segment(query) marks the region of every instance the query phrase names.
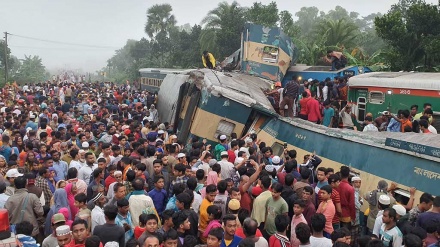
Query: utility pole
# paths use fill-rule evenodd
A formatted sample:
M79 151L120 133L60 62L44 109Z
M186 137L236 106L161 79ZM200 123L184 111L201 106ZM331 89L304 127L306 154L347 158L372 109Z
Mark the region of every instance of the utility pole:
M5 36L4 38L5 38L4 46L5 60L5 85L8 81L8 54L7 37L8 33L6 32L4 32Z

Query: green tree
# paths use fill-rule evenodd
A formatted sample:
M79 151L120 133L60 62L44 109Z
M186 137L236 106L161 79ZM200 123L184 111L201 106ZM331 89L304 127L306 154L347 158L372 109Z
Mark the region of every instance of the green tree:
M316 28L316 34L315 32L316 37L326 36L326 40L324 44L327 46L333 46L352 47L355 45L355 41L359 34L359 28L351 21L344 19L335 20L329 19L325 19L320 22Z
M265 5L260 2L254 2L252 6L247 12L247 20L253 23L269 27L277 26L277 22L279 21L278 8L276 2L272 2L267 5Z
M166 36L169 34L170 29L174 27L176 23L175 17L171 14L172 10L172 6L169 4L156 4L147 10L147 22L145 26L145 31L151 39L155 39L157 35L161 33Z
M208 14L202 21L202 23L206 29L211 29L215 30L215 37L211 37L216 40L216 44L219 50L219 54L214 54L218 60L222 60L222 58L230 55L237 50L240 46L241 38L240 34L244 26L245 22L245 10L235 1L230 4L226 2L220 2L216 8L208 12ZM206 45L201 44L202 48Z
M33 83L46 80L47 78L47 73L45 67L42 63L42 59L40 57L36 56L26 56L25 54L25 59L23 59L20 68L16 77L16 80L21 83Z
M390 45L392 51L387 58L391 65L391 70L416 70L420 65L422 70L432 70L439 64L438 41L440 37L440 15L439 8L435 5L427 4L423 2L411 5L407 7L403 4L398 7L394 6L387 14L381 17L375 17L376 30L379 36L385 40L388 45ZM401 1L406 4L409 1Z
M295 24L293 20L292 15L289 11L284 10L282 11L281 11L279 15L280 21L280 27L285 34L292 38L300 35L300 28L296 25Z
M304 39L310 40L313 39L310 34L312 33L317 23L323 18L324 14L324 12L320 12L318 8L314 6L312 7L302 7L299 11L295 13L295 16L299 19L294 23L299 27L301 35Z

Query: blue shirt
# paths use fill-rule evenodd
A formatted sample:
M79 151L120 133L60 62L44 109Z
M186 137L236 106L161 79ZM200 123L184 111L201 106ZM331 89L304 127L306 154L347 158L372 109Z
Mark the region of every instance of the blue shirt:
M115 219L115 223L120 226L124 227L124 223L127 223L131 228L130 230L125 232L125 242L127 242L132 238L134 237L134 226L132 221L130 212L127 212L127 214L125 218L121 215L118 213L116 218ZM124 229L125 231L125 228Z
M12 154L12 150L11 147L7 146L1 146L0 149L0 155L3 155L5 157L6 163L6 165L9 161L10 155Z
M38 129L38 124L33 121L28 121L25 127L25 129L29 127L32 128L33 131L37 131Z
M328 127L330 125L332 117L334 117L334 109L331 107L327 108L324 109L323 125Z
M397 121L393 118L391 118L389 123L387 127L387 131L390 132L401 132L401 123Z
M163 189L159 190L155 188L149 192L149 195L152 199L154 203L156 209L159 214L160 214L164 211L165 207L165 203L167 198L167 192Z
M240 242L243 239L237 236L235 234L234 237L231 243L227 246L225 242L224 237L221 242L220 247L237 247Z
M61 160L57 161L59 162L53 162L53 168L54 168L56 173L56 177L55 177L58 181L61 180L65 180L67 175L67 168L68 166L66 162Z
M166 205L166 208L164 209L168 210L169 209L174 211L175 212L179 211L177 207L175 201L176 203L176 197L174 196L172 197L171 197Z

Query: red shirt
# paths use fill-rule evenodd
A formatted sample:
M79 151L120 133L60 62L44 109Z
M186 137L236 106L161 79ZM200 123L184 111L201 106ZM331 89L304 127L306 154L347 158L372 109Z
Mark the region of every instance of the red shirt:
M240 204L241 208L243 208L249 210L249 212L252 212L252 200L250 196L247 191L243 191L243 186L241 185L240 184L239 188L241 195L241 199Z
M234 151L230 149L226 152L228 152L228 161L232 163L233 165L235 162L236 156Z
M108 189L110 184L114 182L117 182L117 180L113 177L109 175L105 180L105 187L107 191Z
M320 110L319 103L316 99L312 98L307 102L307 109L308 121L315 122L322 119L321 113Z
M291 244L289 240L286 236L283 236L276 233L276 234L271 236L269 239L268 243L270 247L291 247Z
M307 104L310 99L308 96L307 98L303 98L299 101L300 107L300 112L299 114L303 115L307 115L308 110L307 105Z
M139 227L141 226L136 226L134 230L134 235L136 240L140 238L139 237L143 234L144 231L145 233L145 228Z
M235 234L235 235L244 239L245 238L247 237L244 235L243 228L241 227L239 228L237 228ZM258 229L257 229L255 237L263 237L261 231Z
M350 220L354 220L356 218L355 201L355 195L354 197L355 192L354 188L349 184L347 180L342 180L337 190L339 192L341 203L341 207L342 211L341 218L345 218L350 217ZM348 221L341 219L341 221L346 222Z

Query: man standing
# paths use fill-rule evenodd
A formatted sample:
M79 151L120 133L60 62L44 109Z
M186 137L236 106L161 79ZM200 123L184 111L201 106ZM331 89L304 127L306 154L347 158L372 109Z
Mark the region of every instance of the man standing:
M299 85L297 81L297 78L298 77L294 76L291 81L290 81L285 85L283 93L283 99L281 103L280 104L280 114L285 117L290 117L292 118L295 114L296 116L296 111L294 107L296 105L296 101L298 97L299 93ZM285 112L285 108L286 104L288 106L287 113Z
M53 151L51 155L52 155L53 163L53 167L55 170L56 171L56 175L55 179L58 181L63 180L66 178L67 174L68 166L66 162L61 160L60 159L60 153L57 151Z
M266 216L264 228L263 235L266 234L265 238L269 239L271 235L276 234L275 217L278 215L284 215L288 218L288 206L285 200L281 197L281 193L284 187L281 183L277 183L272 186L271 196L266 202Z
M55 229L56 241L55 245L48 245L48 247L56 246L57 243L58 245L58 247L66 247L71 243L72 239L72 234L69 226L67 225L62 225L60 226L59 226ZM44 242L43 245L44 247Z
M25 220L29 222L33 225L33 229L32 236L34 237L38 235L39 231L39 221L44 219L42 219L44 212L40 202L36 195L28 192L26 188L27 181L25 177L22 176L15 179L16 191L14 195L10 196L5 204L5 209L8 209L10 224L16 224L21 222Z
M258 224L254 219L250 218L246 218L243 223L243 231L247 239L252 239L255 244L255 246L260 247L267 247L269 246L267 240L263 237L256 237L256 233L258 228Z
M419 215L420 214L425 212L431 209L433 202L434 199L432 195L428 193L423 193L420 198L420 203L414 208L409 211L409 216L408 220L410 224L414 226L416 222Z
M269 198L271 198L272 194L269 190L269 189L271 185L271 178L268 176L264 176L260 179L261 183L260 188L261 188L263 192L254 200L253 207L251 215L251 218L255 219L258 223L260 226L260 224L265 222L266 218L266 203Z
M105 196L101 193L97 192L99 193L95 194L91 201L93 202L95 206L92 211L91 213L91 217L92 221L91 231L93 232L95 227L99 225L102 225L106 223L105 217L103 209L105 202Z
M36 179L36 181L35 185L41 189L42 189L44 196L45 201L45 205L50 205L50 201L53 195L52 189L51 187L54 187L52 183L49 181L50 175L51 177L49 169L45 167L43 167L39 169L39 175ZM54 191L56 189L54 188L53 188Z
M95 164L95 158L93 154L94 153L89 152L85 154L86 164L86 165L80 168L78 172L78 179L80 179L86 182L86 183L88 186L90 182L90 178L92 173L98 166L99 165Z
M125 247L125 231L123 227L115 224L115 220L118 214L118 209L114 204L104 206L105 224L96 226L93 231L93 235L99 236L103 245L104 245L108 242L113 241L119 243L119 247ZM92 217L93 219L93 214Z
M211 53L207 51L203 51L202 58L202 62L205 68L214 69L216 65L216 61L214 57Z
M65 247L80 247L85 246L85 242L88 236L89 236L89 232L88 228L87 221L82 219L76 219L72 224L72 234L73 238L69 244L65 245Z
M220 164L221 168L221 176L223 180L225 180L232 177L233 176L235 172L234 165L230 162L228 160L229 156L227 151L223 151L220 155L221 155L221 161L217 162Z
M384 210L382 219L383 223L380 229L380 238L385 246L394 247L401 247L402 245L403 236L401 231L400 230L396 225L396 210L392 208L388 208Z
M340 168L341 180L339 186L335 189L339 192L341 208L342 211L340 219L341 223L341 227L347 227L349 230L351 226L351 222L354 222L356 218L355 197L355 192L354 188L350 185L348 180L350 173L350 168L347 166L343 166Z
M145 211L151 213L156 211L153 201L145 192L144 189L144 185L145 181L141 178L136 178L132 183L132 184L134 191L130 194L128 199L130 207L129 210L132 217L134 227L135 226L139 226L139 216Z
M242 239L242 238L239 237L235 235L236 230L237 226L236 216L229 214L223 218L223 220L225 233L220 245L220 247L237 247Z

